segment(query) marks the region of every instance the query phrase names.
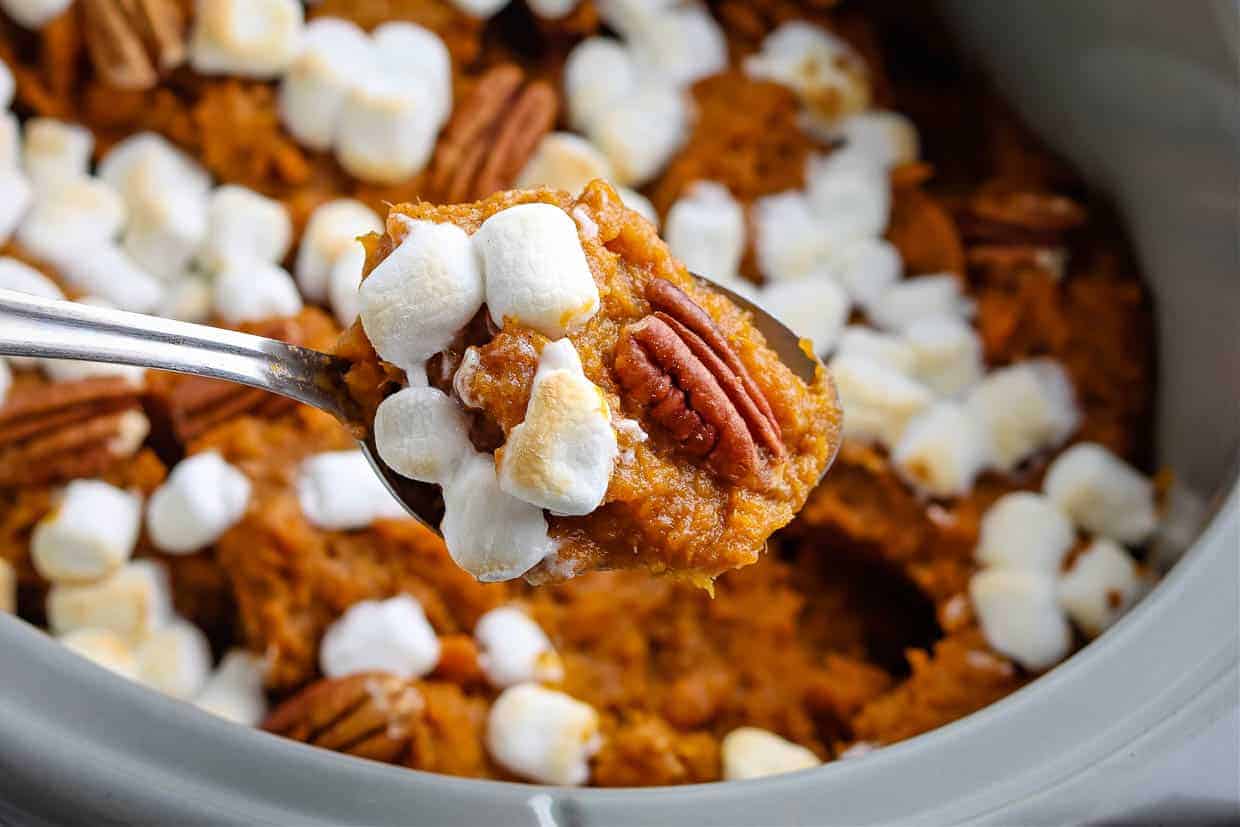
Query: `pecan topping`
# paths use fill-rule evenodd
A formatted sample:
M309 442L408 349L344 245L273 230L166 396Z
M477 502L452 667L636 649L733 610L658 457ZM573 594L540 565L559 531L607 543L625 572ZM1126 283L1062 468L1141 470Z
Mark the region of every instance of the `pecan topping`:
M184 61L186 50L182 12L176 0L83 0L82 7L85 41L96 72L110 86L125 89L146 89L154 86L162 74Z
M715 471L727 479L739 479L758 470L760 463L759 445L777 459L784 455L779 424L760 390L721 331L708 314L680 289L664 279L651 280L645 293L655 312L625 329L617 348L615 368L621 386L692 455L707 457Z
M458 203L477 200L509 186L526 163L541 139L553 126L558 106L556 94L551 85L541 81L527 82L523 70L511 63L495 67L484 74L454 112L440 139L429 168L425 198L445 203Z

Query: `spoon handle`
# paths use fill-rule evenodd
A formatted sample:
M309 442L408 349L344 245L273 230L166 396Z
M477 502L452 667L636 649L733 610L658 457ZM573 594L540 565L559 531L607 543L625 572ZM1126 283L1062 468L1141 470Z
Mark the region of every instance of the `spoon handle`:
M285 396L324 410L347 422L356 419L344 390L341 377L349 364L328 354L245 333L66 301L45 299L0 288L0 355L84 360L134 365L236 382Z

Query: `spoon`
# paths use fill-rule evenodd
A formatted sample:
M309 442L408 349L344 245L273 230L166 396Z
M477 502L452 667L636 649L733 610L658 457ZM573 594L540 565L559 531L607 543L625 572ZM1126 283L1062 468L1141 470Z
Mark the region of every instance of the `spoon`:
M399 476L378 457L370 422L363 421L360 409L348 394L343 378L351 364L333 355L250 334L62 300L46 299L0 288L0 356L36 357L92 361L132 365L235 382L282 395L332 414L356 434L366 434L358 441L367 459L388 488L410 514L437 532L442 515L442 500L437 486ZM751 314L755 325L781 360L802 380L812 382L819 362L801 350L799 338L773 317L740 296L702 279Z

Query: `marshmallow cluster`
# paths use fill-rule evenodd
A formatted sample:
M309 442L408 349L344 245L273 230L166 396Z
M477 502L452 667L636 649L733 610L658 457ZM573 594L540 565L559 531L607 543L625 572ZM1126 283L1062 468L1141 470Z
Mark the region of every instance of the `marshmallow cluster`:
M740 727L728 733L721 742L721 754L723 778L728 781L752 779L817 767L822 762L811 750L764 729L753 727Z
M386 599L357 602L327 628L320 644L320 668L327 677L341 677L361 672L376 671L389 673L402 678L421 677L434 669L440 654L439 641L419 602L409 594Z
M192 553L212 544L241 519L247 509L252 489L251 483L241 471L228 463L216 452L207 452L186 458L175 466L164 483L151 495L146 515L146 526L152 542L165 552L176 554Z
M600 719L594 708L563 693L530 683L523 683L504 690L494 702L488 714L486 744L491 757L510 772L531 781L565 786L586 784L590 774L589 759L601 748Z
M1008 471L1034 455L1054 448L1063 443L1079 426L1080 416L1071 379L1061 365L1051 359L1034 359L992 371L967 394L966 406L983 424L990 434L992 460L998 469Z
M408 516L401 502L392 495L361 451L356 449L315 454L301 462L296 487L300 506L307 519L317 527L329 530L351 530L365 528L378 519L396 519Z
M189 40L189 60L194 69L203 74L225 74L262 79L274 78L287 67L302 47L304 23L302 4L297 0L196 0L194 24Z
M561 660L541 627L521 609L506 605L481 615L475 626L474 636L479 652L479 663L489 682L500 689L524 683L558 683L564 679L564 668Z

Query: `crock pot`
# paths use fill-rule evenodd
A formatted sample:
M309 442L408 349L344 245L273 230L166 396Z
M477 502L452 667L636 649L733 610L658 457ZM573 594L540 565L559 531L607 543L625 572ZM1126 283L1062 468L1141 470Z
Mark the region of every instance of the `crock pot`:
M562 789L443 777L354 759L239 727L124 681L48 642L41 632L15 619L0 616L0 824L267 824L604 825L673 824L1069 823L1107 817L1123 806L1132 770L1198 732L1234 707L1240 688L1237 669L1240 608L1240 451L1240 76L1240 4L1231 0L1170 5L1158 0L1044 0L1035 4L946 0L942 9L959 36L1036 128L1121 209L1158 309L1160 368L1157 456L1190 487L1213 501L1211 516L1192 548L1142 603L1085 649L1026 688L963 720L864 757L771 779L643 790Z

